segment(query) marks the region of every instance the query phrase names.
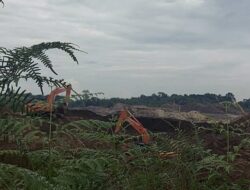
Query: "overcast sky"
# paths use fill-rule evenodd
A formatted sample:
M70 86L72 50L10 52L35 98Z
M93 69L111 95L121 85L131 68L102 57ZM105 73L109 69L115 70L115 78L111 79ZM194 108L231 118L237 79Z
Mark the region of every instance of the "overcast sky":
M5 0L5 8L0 10L0 46L10 47L27 46L46 41L54 41L71 42L79 45L81 49L88 52L88 54L78 53L79 65L74 64L64 53L56 51L50 53L51 57L60 76L71 82L76 90L88 89L93 92L100 91L104 92L106 97L118 96L123 97L137 96L141 94L148 95L160 91L170 94L175 93L179 94L202 93L210 92L224 94L231 91L240 99L250 97L250 63L250 34L250 0L244 0L105 0ZM30 85L23 86L35 93L40 92L37 87Z

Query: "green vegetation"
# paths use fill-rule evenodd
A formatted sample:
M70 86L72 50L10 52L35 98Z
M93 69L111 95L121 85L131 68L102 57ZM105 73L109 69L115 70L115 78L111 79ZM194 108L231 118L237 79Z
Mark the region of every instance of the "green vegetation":
M250 149L249 122L232 125L216 125L204 128L195 126L184 132L176 127L176 134L170 137L167 133L151 133L152 142L148 145L141 145L139 137L125 131L117 136L113 134L114 121L107 122L92 120L80 120L68 121L64 118L55 120L27 115L21 112L31 96L19 87L19 81L24 80L33 80L41 90L42 94L44 85L55 86L65 86L64 80L58 80L41 74L41 64L49 69L52 73L57 74L53 68L51 61L45 53L48 50L56 48L64 51L77 63L74 51L79 51L73 44L57 42L43 43L29 47L25 47L10 49L0 48L0 84L1 88L0 99L0 189L6 190L19 189L31 190L56 189L60 190L105 189L115 190L119 189L158 190L164 189L175 190L242 190L249 189L250 179L249 173L250 169L249 162ZM233 95L229 93L225 96L217 96L212 94L183 96L174 95L170 96L163 93L154 94L150 96L142 96L138 98L124 99L115 98L109 100L97 98L100 93L94 94L84 90L80 100L71 103L82 103L86 105L94 105L111 106L119 102L129 104L139 104L151 106L158 106L169 103L174 103L182 105L196 102L209 104L221 102L234 101ZM175 156L168 156L168 152L174 152ZM40 98L44 98L41 94Z
M111 98L107 99L100 97L104 95L105 94L101 92L93 93L89 92L89 90L84 90L80 95L81 98L78 96L73 97L74 101L70 103L72 107L74 107L79 105L90 106L98 106L109 107L113 106L118 103L122 103L130 105L138 105L153 106L160 107L169 104L183 105L200 104L208 105L211 104L217 104L221 102L231 101L229 102L235 101L235 96L231 93L227 93L225 96L213 94L209 94L209 93L202 95L195 94L187 95L179 95L175 94L171 95L170 96L162 92L160 92L157 94L153 94L148 96L144 95L139 96L141 97L123 98ZM45 98L44 96L40 95L34 95L30 94L32 95L34 99L40 100L44 100ZM58 100L62 97L58 96Z
M113 134L114 122L105 122L93 120L77 120L69 122L58 119L53 122L47 118L31 117L21 113L30 96L18 86L21 79L34 80L42 92L43 85L65 86L65 82L41 75L38 61L56 74L50 61L44 51L55 48L63 50L71 56L73 60L77 62L74 52L75 48L69 43L53 42L9 50L4 48L0 49L1 60L0 77L1 92L0 97L2 108L0 116L0 189L23 189L27 190L48 189L89 189L129 189L139 189L202 190L224 189L241 190L249 188L249 163L245 161L249 156L250 140L247 131L249 124L230 126L216 126L208 128L198 128L182 131L176 127L176 134L170 137L167 133L151 133L152 140L149 145L138 144L140 137L124 132L118 135ZM208 94L204 96L191 95L182 97L175 95L170 96L161 93L149 97L143 96L137 99L129 99L124 102L120 98L115 100L123 103L136 104L135 100L148 102L152 106L153 101L159 104L163 101L173 101L179 104L195 101L210 103L220 101L232 101L232 95L228 94L224 97ZM93 94L85 90L80 98L86 106L88 101L96 100L105 101L98 98L99 93ZM168 152L177 153L174 157L168 156Z
M84 90L81 94L73 96L69 106L72 107L98 106L105 107L112 107L118 103L122 103L128 105L142 105L152 107L164 107L169 108L173 110L181 108L181 110L185 111L189 111L196 110L201 112L216 113L221 113L225 112L224 104L227 102L229 103L228 110L229 113L239 113L243 112L240 110L250 111L249 100L245 100L237 103L235 98L232 93L228 93L222 97L222 95L210 94L209 93L202 95L195 94L187 95L178 95L174 94L170 96L162 92L148 96L142 95L139 97L125 98L127 99L121 98L111 98L107 99L103 98L103 93L101 92L93 93L88 90ZM46 96L40 95L34 95L30 94L30 96L37 100L46 100ZM64 98L61 96L57 96L56 101L60 102Z
M196 95L197 94L185 95L180 95L174 94L170 96L162 92L157 93L159 94L153 94L149 96L143 95L139 97L134 97L125 99L121 98L116 98L104 99L98 98L98 96L93 97L89 97L89 98L84 100L84 102L86 106L92 105L95 106L100 106L109 107L113 106L118 103L122 103L130 105L135 105L156 106L163 106L167 104L176 104L180 105L197 104L214 104L225 101L230 101L235 100L233 93L229 93L224 96L212 94ZM72 106L79 105L83 100L79 100L72 103Z
M245 110L250 111L250 99L244 99L244 100L239 102L239 105Z
M114 135L108 132L114 123L89 120L90 121L83 120L66 123L54 123L53 131L51 140L49 140L47 132L49 128L47 121L37 118L6 118L0 120L1 124L1 141L0 162L0 189L151 189L199 190L206 189L247 189L250 181L244 178L248 170L244 171L239 170L240 164L241 152L249 148L250 140L242 130L235 130L231 127L230 134L231 140L241 135L241 140L236 144L232 142L230 146L230 152L216 153L219 150L223 150L223 147L206 147L206 135L213 134L223 137L226 132L225 128L217 126L208 130L206 129L198 128L188 135L178 130L174 138L163 133L159 134L152 134L154 140L150 145L146 146L136 145L133 141L133 136L124 133L120 135ZM173 158L164 157L160 156L162 152L171 152L173 151L179 154ZM226 141L225 137L221 141Z
M44 85L55 86L65 86L66 82L62 79L58 80L50 76L45 76L41 74L42 69L41 65L46 67L55 75L57 75L49 58L45 51L53 49L57 49L61 50L65 52L71 57L74 62L78 63L78 61L74 54L74 51L79 51L74 45L69 43L55 42L50 42L46 43L43 43L29 47L13 48L15 49L0 48L0 85L1 89L0 94L0 104L2 109L7 109L13 111L20 111L31 98L29 93L27 94L25 90L21 90L19 86L20 81L24 80L27 81L34 81L41 90L42 94Z

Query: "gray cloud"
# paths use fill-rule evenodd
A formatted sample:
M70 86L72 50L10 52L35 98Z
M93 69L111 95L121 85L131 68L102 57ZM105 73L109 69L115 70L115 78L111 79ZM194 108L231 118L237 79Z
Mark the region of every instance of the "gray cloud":
M164 91L168 93L203 93L207 92L224 93L231 91L241 98L250 96L245 86L250 82L248 71L250 70L249 59L250 38L248 34L250 29L249 22L250 15L249 11L250 5L249 0L156 0L128 0L124 1L112 0L99 1L95 0L47 0L41 1L19 0L7 0L5 9L0 9L0 35L5 37L1 39L1 46L12 47L27 45L27 46L44 41L69 41L77 44L90 54L77 54L81 63L74 66L69 58L55 51L50 53L56 67L61 77L69 80L76 86L77 90L88 89L95 91L102 91L108 96L134 96L142 94L149 94L159 91ZM30 88L30 85L25 85L34 92L39 92L37 88Z

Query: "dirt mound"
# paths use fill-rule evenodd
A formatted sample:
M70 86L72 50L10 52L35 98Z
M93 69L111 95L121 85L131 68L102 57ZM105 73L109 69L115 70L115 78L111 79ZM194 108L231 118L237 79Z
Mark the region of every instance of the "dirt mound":
M235 171L234 169L232 176L231 174L232 179L237 180L238 178L238 180L242 178L250 179L250 149L242 149L239 153L234 162L234 164L236 167Z
M70 120L71 119L75 120L80 119L90 119L97 120L106 121L105 117L96 113L96 112L84 109L70 109L66 112L65 117L66 118Z
M244 123L245 122L250 121L250 114L244 114L246 115L241 115L232 120L231 123L236 124Z
M247 133L250 134L250 114L245 114L247 115L240 116L231 121L231 125L235 127L235 128L239 128L243 130Z
M93 112L98 115L104 117L116 114L120 111L124 109L124 107L126 107L137 117L159 118L183 120L195 122L224 122L230 120L231 120L237 116L238 115L221 113L215 114L209 114L193 110L189 111L179 111L176 109L171 109L162 107L158 107L136 106L127 106L123 104L116 104L114 107L108 108L92 106L84 108L83 110L87 110Z
M183 105L173 104L166 104L162 106L162 107L167 109L171 111L178 111L180 110L184 112L188 112L193 110L204 113L213 114L226 114L225 106L223 104L217 103L207 104L209 103L201 103L191 102L193 103L188 103ZM230 106L230 107L227 111L227 113L234 114L240 114L241 112L242 111L236 108L237 107Z
M184 121L168 118L169 119L159 118L140 117L138 117L138 119L144 126L147 129L151 132L166 132L170 135L172 135L176 134L178 128L179 129L180 129L187 132L188 131L192 131L192 130L194 126L191 122L183 120Z

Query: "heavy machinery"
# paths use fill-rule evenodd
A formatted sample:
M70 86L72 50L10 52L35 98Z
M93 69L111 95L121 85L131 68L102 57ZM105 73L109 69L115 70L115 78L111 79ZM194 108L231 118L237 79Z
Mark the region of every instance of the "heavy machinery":
M117 133L121 130L124 123L126 122L130 124L142 137L142 140L144 144L148 144L150 140L150 138L149 134L147 130L141 123L128 109L124 108L125 109L121 111L117 122L116 124L115 133Z
M142 140L144 144L149 144L150 140L150 136L147 130L139 120L126 108L124 108L120 113L118 120L116 124L115 133L117 133L121 130L124 123L127 122L142 136ZM175 152L161 151L157 153L157 156L162 159L169 159L177 157L179 155Z
M63 109L65 109L69 106L68 105L72 89L72 86L70 85L65 86L67 87L57 87L56 89L52 90L50 94L48 95L47 99L47 103L41 102L31 103L27 104L26 108L28 113L49 113L54 111L54 101L56 96L61 93L66 92L66 95L65 100L63 106L64 106ZM63 112L65 110L62 110L62 111Z

